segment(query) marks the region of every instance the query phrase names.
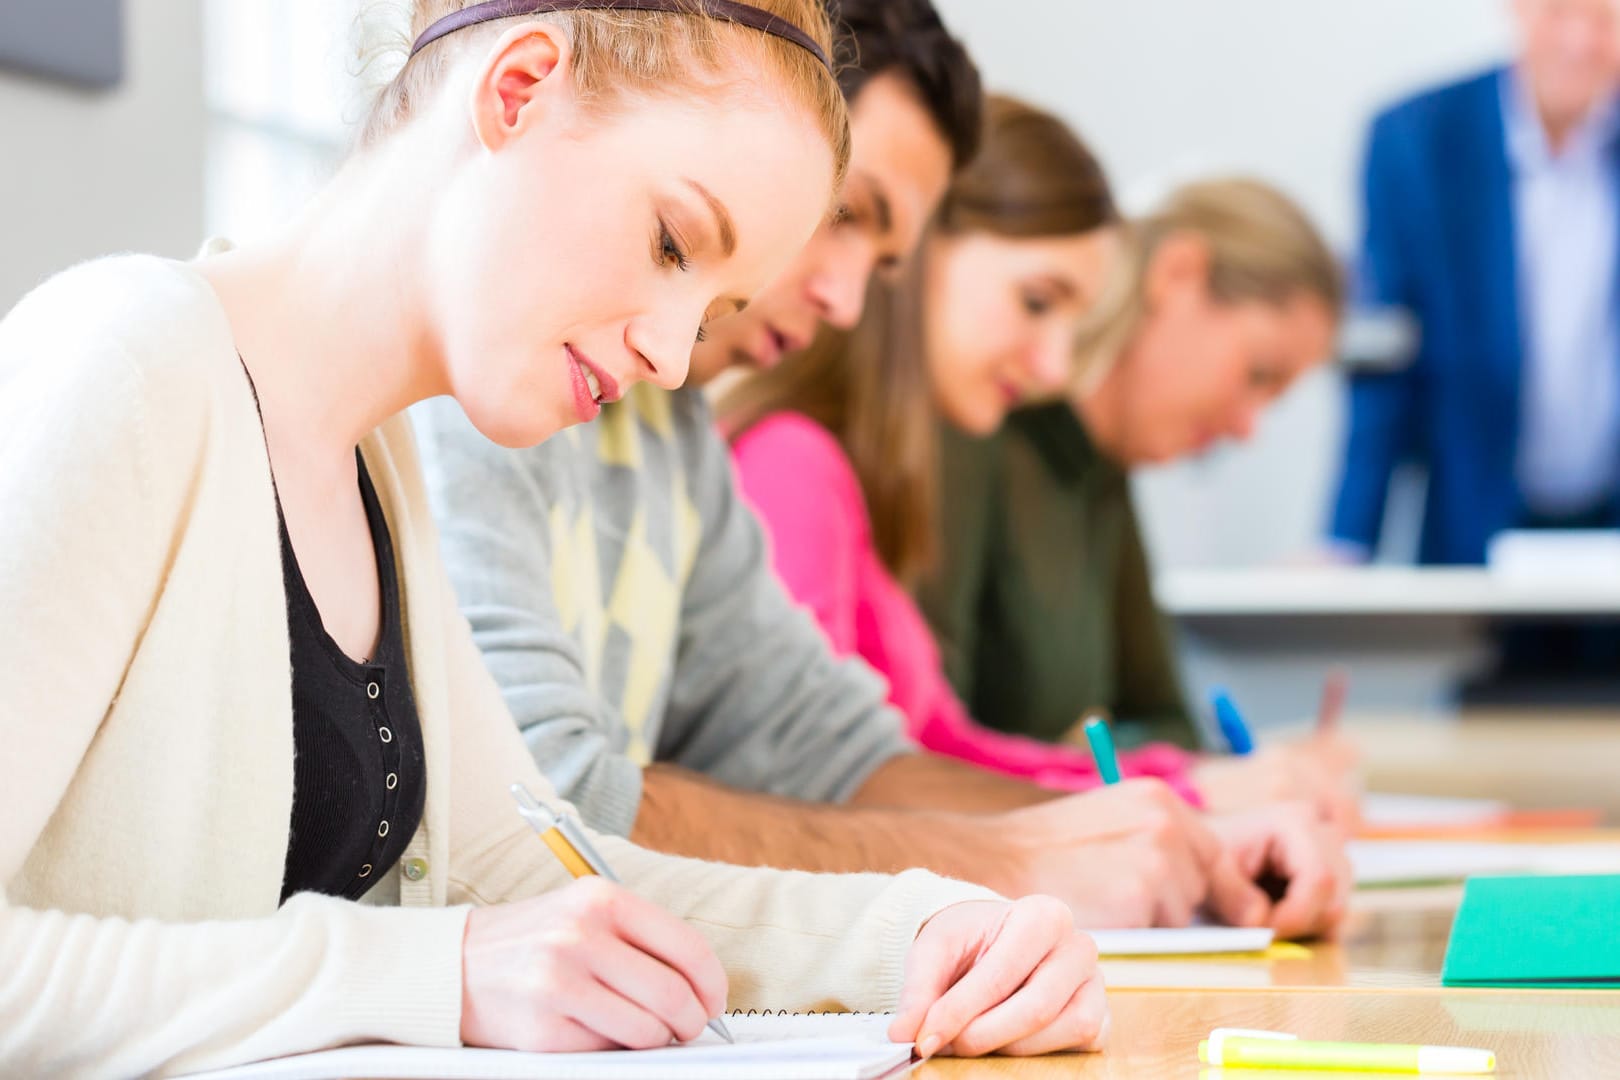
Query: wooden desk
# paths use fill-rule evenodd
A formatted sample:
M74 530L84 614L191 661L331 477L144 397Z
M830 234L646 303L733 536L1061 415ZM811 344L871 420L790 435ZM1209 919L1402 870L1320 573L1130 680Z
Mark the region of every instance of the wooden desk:
M1209 960L1107 960L1113 1030L1106 1053L1023 1060L936 1061L915 1072L919 1080L970 1078L1137 1080L1390 1080L1390 1074L1217 1070L1199 1066L1196 1045L1216 1026L1285 1030L1306 1038L1478 1046L1498 1052L1500 1080L1603 1080L1620 1076L1620 991L1514 991L1441 988L1439 973L1461 887L1365 890L1354 896L1351 915L1337 942L1311 944L1309 955L1270 959L1229 957ZM1589 832L1568 836L1572 841L1612 838L1614 834Z
M1609 822L1620 822L1620 713L1603 710L1471 710L1454 722L1435 722L1405 713L1357 713L1347 718L1346 730L1363 750L1363 769L1369 790L1502 799L1520 808L1599 807Z
M1334 941L1279 945L1264 956L1195 957L1182 959L1106 958L1103 963L1109 987L1123 989L1253 990L1299 988L1438 989L1445 950L1462 887L1458 884L1427 887L1363 888L1353 895L1349 915ZM1504 831L1490 834L1489 840L1498 843L1572 844L1584 848L1603 843L1620 845L1620 830L1597 829L1557 833Z
M932 1061L913 1074L919 1080L954 1080L1004 1077L1013 1080L1200 1080L1353 1080L1366 1074L1202 1069L1198 1062L1197 1043L1217 1026L1282 1030L1313 1038L1481 1046L1498 1052L1498 1080L1600 1080L1620 1076L1620 992L1391 991L1335 990L1331 991L1185 992L1121 991L1111 994L1113 1026L1108 1050L1098 1055L1068 1055L1026 1060Z
M1460 887L1416 890L1402 889L1363 892L1354 899L1350 916L1336 941L1284 947L1274 951L1283 955L1176 959L1104 959L1105 974L1112 989L1246 990L1328 988L1381 989L1439 989L1440 970Z

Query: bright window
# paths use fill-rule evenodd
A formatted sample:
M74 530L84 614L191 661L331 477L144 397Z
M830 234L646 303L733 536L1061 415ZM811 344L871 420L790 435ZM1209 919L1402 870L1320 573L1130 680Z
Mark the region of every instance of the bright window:
M208 233L242 239L262 234L287 219L339 163L350 142L350 131L363 112L356 14L364 4L368 13L377 14L376 0L203 0L205 56L205 101L209 119L205 221Z

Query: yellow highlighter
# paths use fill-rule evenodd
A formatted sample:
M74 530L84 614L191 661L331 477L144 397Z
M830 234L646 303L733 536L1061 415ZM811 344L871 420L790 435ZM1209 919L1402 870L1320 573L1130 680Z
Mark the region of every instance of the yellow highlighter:
M574 878L597 875L617 884L619 879L591 843L582 825L566 814L558 814L537 801L522 783L514 783L508 789L518 804L518 812ZM708 1023L708 1028L729 1043L735 1041L721 1019L716 1018Z
M1292 1069L1461 1075L1484 1075L1495 1071L1495 1054L1489 1050L1440 1046L1306 1041L1289 1034L1269 1031L1224 1028L1215 1030L1199 1047L1200 1060L1207 1065L1257 1069Z

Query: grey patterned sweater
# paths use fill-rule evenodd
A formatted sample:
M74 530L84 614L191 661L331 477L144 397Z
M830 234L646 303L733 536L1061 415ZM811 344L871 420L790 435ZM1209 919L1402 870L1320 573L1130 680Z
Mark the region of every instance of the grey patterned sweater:
M432 504L463 613L541 769L596 829L628 835L640 804L642 767L653 761L677 763L734 787L815 801L845 800L883 761L912 749L880 678L858 661L835 658L811 616L797 608L769 567L763 532L736 490L729 455L700 391L670 392L642 384L590 424L567 431L530 450L508 451L482 438L448 397L428 402L414 410Z

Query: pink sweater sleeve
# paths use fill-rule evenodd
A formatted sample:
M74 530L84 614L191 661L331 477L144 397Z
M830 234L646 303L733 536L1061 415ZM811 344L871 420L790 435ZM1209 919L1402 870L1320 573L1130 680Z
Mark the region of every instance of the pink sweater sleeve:
M857 653L856 615L858 607L857 568L861 551L870 546L869 527L858 481L836 440L821 426L798 413L779 413L766 418L734 442L732 449L740 490L758 515L770 542L772 565L793 598L810 610L840 656Z
M1087 790L1101 783L1088 751L992 730L974 721L947 682L930 629L917 606L882 565L872 541L869 517L859 481L837 440L817 423L798 413L777 413L755 425L732 445L741 490L759 515L771 541L773 566L793 597L813 612L837 653L858 655L890 681L890 701L905 715L910 735L928 750L1060 790ZM1172 746L1155 744L1120 756L1124 776L1158 776L1195 805L1201 802L1187 775L1194 757Z
M1024 778L1053 789L1082 792L1102 785L1089 751L998 731L972 721L961 702L952 695L942 698L923 718L920 726L912 719L911 733L919 744L937 753L946 754L989 769ZM1196 756L1170 744L1153 744L1119 754L1120 772L1125 778L1156 777L1163 780L1192 805L1202 807L1202 800L1191 780L1189 771L1196 761Z

